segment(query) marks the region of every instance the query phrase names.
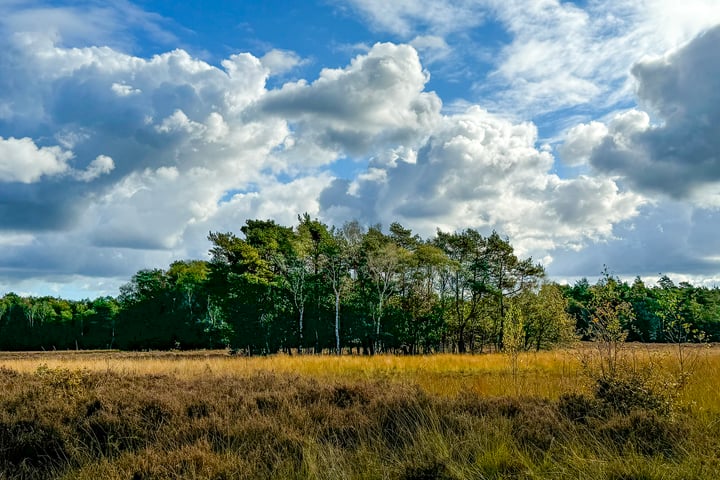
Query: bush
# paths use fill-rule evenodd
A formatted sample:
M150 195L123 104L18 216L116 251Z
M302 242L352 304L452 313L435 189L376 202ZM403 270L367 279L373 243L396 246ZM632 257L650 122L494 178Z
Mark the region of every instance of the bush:
M0 450L2 454L0 462L5 463L4 467L12 469L24 464L34 467L46 469L66 459L68 455L65 444L60 434L55 428L44 425L38 421L19 420L14 422L0 423Z
M451 474L445 463L437 459L420 462L417 464L411 463L405 467L401 474L398 476L398 480L455 480L457 477Z
M641 371L625 370L612 376L603 376L597 379L594 386L594 396L606 406L621 414L626 415L635 410L645 410L655 412L661 415L667 415L671 413L673 404L671 395L671 391L661 389L656 380L651 375L653 371L649 369Z
M546 405L530 404L522 412L513 419L512 426L513 434L518 444L531 450L542 451L548 451L557 441L562 440L564 427L562 419L551 405Z
M575 423L587 425L591 422L591 420L605 417L607 413L607 408L602 402L595 398L589 397L583 394L573 393L564 394L559 398L557 406L559 413L565 418Z
M651 411L635 410L627 415L618 415L613 417L604 425L600 429L600 436L607 439L617 446L621 452L629 449L641 454L651 456L657 455L672 456L678 452L688 432L681 424L660 416L656 413Z

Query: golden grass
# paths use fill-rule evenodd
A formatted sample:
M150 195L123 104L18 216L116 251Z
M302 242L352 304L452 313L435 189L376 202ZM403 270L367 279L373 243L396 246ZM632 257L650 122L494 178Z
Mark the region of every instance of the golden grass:
M519 378L512 377L509 358L500 354L409 356L311 356L232 357L223 352L57 352L0 354L0 479L60 478L65 479L173 479L270 478L289 479L459 479L482 478L573 479L577 478L716 479L720 470L720 401L717 394L720 347L696 349L695 375L683 391L685 408L667 414L648 405L624 414L590 392L591 381L581 363L594 349L584 344L574 349L522 354ZM629 363L654 365L652 372L662 375L676 367L672 349L664 346L627 345L625 356Z
M31 374L42 364L52 369L87 370L93 372L109 372L121 375L166 375L185 380L211 376L232 376L247 377L262 373L290 374L332 381L384 380L402 384L417 385L428 393L449 396L468 391L485 396L512 396L517 395L554 399L567 392L585 392L590 383L580 361L593 353L591 344L582 344L573 348L520 354L520 375L513 381L508 357L500 353L472 355L442 354L419 356L376 355L372 356L342 355L276 355L264 357L230 356L224 351L163 352L73 351L38 352L0 352L0 366ZM688 345L696 360L690 381L684 391L684 399L702 410L720 412L720 397L717 386L720 379L720 345L708 346ZM674 345L627 344L624 355L629 362L640 364L654 363L662 370L672 373L676 366Z

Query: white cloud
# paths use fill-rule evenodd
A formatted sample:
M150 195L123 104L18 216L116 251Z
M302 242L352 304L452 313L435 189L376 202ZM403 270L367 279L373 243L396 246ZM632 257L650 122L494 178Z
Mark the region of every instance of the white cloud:
M426 64L431 64L448 58L452 52L451 48L447 43L444 38L434 35L421 35L416 37L409 42L420 54Z
M596 109L610 110L626 106L632 100L633 83L628 73L628 67L645 55L659 55L688 41L701 32L720 23L720 4L715 0L689 0L679 3L673 0L611 0L580 3L557 0L530 1L526 0L405 1L391 2L380 0L336 0L361 12L372 27L395 34L406 40L428 36L442 38L453 52L443 54L454 65L442 73L451 79L457 69L458 51L461 58L476 57L492 66L490 75L481 74L475 83L476 98L481 98L485 106L499 112L513 112L521 118L531 118L561 109L592 105ZM498 28L508 36L501 44L489 46L472 38L494 39ZM492 29L488 34L483 34L485 27Z
M660 202L643 206L636 217L616 225L613 237L603 242L594 243L592 247L576 251L561 248L551 253L555 259L549 271L552 276L577 278L584 276L598 276L604 263L614 274L629 278L639 275L652 282L662 273L678 279L691 278L695 284L718 282L720 244L709 239L717 238L720 213L715 209L701 209L673 200L664 200Z
M267 70L256 57L248 54L231 55L218 69L178 49L145 60L105 47L63 48L42 36L22 35L2 39L5 47L0 69L0 104L9 104L7 120L35 137L55 137L63 147L38 147L30 138L1 140L0 181L33 182L22 188L0 189L1 231L27 231L36 236L33 245L16 246L0 260L15 276L53 274L61 271L86 275L128 275L141 267L158 266L183 252L185 228L208 221L216 212L221 199L228 191L245 188L263 176L262 171L269 168L282 172L270 154L289 134L284 119L264 119L260 122L245 116L245 109L264 94ZM73 259L51 261L44 255L32 255L34 248L54 253L59 258L74 257L63 252L81 247L91 265ZM213 223L208 223L198 242L206 248L205 235ZM124 252L125 261L115 260L114 253Z
M615 106L632 98L632 82L628 74L628 66L645 55L660 54L689 40L702 31L720 22L720 5L712 0L689 0L681 6L679 15L677 2L654 0L641 2L626 0L613 0L605 2L590 2L583 9L570 2L551 0L540 2L514 1L496 2L497 15L513 36L513 40L504 50L495 74L500 83L509 82L511 86L494 99L502 109L518 105L520 114L537 114L594 102L596 108Z
M660 178L651 169L633 171L630 160L653 166L656 157L631 157L653 151L660 133L689 141L683 154L702 151L713 144L718 77L712 56L699 70L697 57L685 50L662 59L646 60L636 69L643 106L666 123L651 126L650 116L639 108L627 109L605 124L589 121L568 130L560 154L567 165L582 166L583 176L564 178L549 146L539 146L535 123L509 119L520 111L538 112L602 100L608 106L628 97L630 60L643 50L653 53L703 27L715 12L707 2L703 21L678 18L679 26L660 41L652 28L669 20L652 16L673 7L668 3L647 0L645 13L631 1L589 2L586 9L552 0L540 2L493 1L427 2L357 0L356 5L377 28L390 29L415 45L375 44L340 68L325 68L317 78L286 83L274 91L267 88L270 75L283 75L304 61L294 52L271 50L261 59L247 53L233 54L216 66L178 49L144 59L108 46L68 48L66 36L14 31L0 40L0 126L18 131L0 139L0 246L0 268L4 277L45 277L47 284L91 278L128 277L139 268L165 266L175 258L206 256L208 230L237 231L247 218L272 218L283 224L294 224L298 213L306 212L335 224L354 218L371 223L398 221L429 237L439 227L448 230L470 226L508 234L521 253L552 260L552 268L569 276L580 271L568 259L594 271L604 262L600 252L617 254L624 245L636 254L627 263L636 266L644 245L675 272L685 263L688 271L707 272L720 252L701 239L717 236L717 213L645 198L652 189L639 182ZM456 59L458 43L471 37L465 33L494 18L510 32L506 47L496 61L491 81L510 86L488 96L488 107L509 107L497 115L469 102L457 102L444 110L439 96L428 89L429 74L422 64ZM691 163L669 162L695 194L711 199L716 183L692 175ZM611 141L624 154L599 163L604 144ZM654 241L659 224L666 233L684 232L683 241ZM334 175L338 160L356 160L355 171ZM677 82L679 71L694 71L695 84ZM706 156L704 178L713 179L713 160ZM597 42L604 46L599 55L591 55Z
M565 140L559 149L559 153L564 163L573 166L584 164L588 162L593 149L597 146L608 133L608 129L603 123L594 121L587 124L580 124L570 129L566 134Z
M158 132L163 133L177 133L186 134L192 136L202 133L205 129L205 126L201 123L190 120L184 112L178 109L171 115L162 120L160 124L155 127Z
M425 143L418 145L416 160L411 153L408 161L398 161L397 151L372 163L368 171L351 182L337 181L322 194L321 203L323 210L372 222L379 219L386 224L396 220L411 225L424 235L432 235L436 227L451 230L472 226L487 232L494 229L509 235L521 251L539 254L560 246L578 247L592 241L613 238L613 224L635 217L644 200L641 196L621 191L611 179L581 177L574 179L562 179L550 173L554 160L548 152L536 149L537 131L531 123L514 124L473 106L467 112L446 117Z
M73 156L72 152L63 150L58 146L44 147L39 147L29 138L6 138L0 137L0 182L10 182L33 183L38 181L44 176L54 176L68 171L68 162Z
M423 91L429 75L422 68L416 51L408 45L375 44L368 53L356 56L348 67L341 69L324 69L311 85L303 81L286 84L279 90L268 93L258 105L267 114L284 117L296 123L298 130L329 150L342 149L354 155L387 143L398 143L410 141L425 130L431 128L438 119L441 103L436 94Z
M271 75L282 75L306 63L297 53L286 50L274 49L267 52L260 60L263 66L268 69Z
M141 91L130 86L125 84L113 83L111 87L112 91L116 93L117 95L122 97L127 96L134 94L141 93Z
M99 155L88 165L87 169L76 174L76 178L82 181L87 182L94 180L103 175L110 173L115 167L113 159L104 155Z
M55 2L40 0L25 0L20 2L8 1L0 2L0 30L11 32L35 32L62 46L69 47L91 45L107 45L117 49L132 50L138 41L133 30L138 29L146 34L146 40L167 44L178 41L175 36L162 27L163 19L159 15L145 11L126 0L119 0L112 2L72 2L76 5L60 5Z
M31 234L19 233L11 233L0 233L0 246L4 247L8 247L10 246L14 247L28 245L34 241L35 237Z

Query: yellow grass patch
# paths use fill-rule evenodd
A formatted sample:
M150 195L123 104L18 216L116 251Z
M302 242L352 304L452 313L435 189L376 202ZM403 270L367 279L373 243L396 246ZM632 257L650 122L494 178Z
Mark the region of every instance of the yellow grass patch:
M592 344L582 344L572 348L550 351L521 353L518 380L513 382L508 356L500 353L471 355L441 354L419 356L295 355L276 355L264 357L229 356L225 351L158 352L83 351L27 352L0 352L0 366L22 372L34 372L42 365L52 369L87 370L95 372L111 372L123 375L168 375L182 379L227 375L245 377L263 373L294 374L327 380L388 380L403 384L416 384L429 393L452 396L462 391L469 391L485 396L529 396L553 399L564 393L584 391L588 386L588 380L581 361L594 353ZM720 380L720 346L687 345L695 359L691 378L684 392L684 400L703 410L720 412L720 400L717 385ZM653 362L659 370L671 373L676 369L675 345L628 344L623 351L627 361L637 365Z

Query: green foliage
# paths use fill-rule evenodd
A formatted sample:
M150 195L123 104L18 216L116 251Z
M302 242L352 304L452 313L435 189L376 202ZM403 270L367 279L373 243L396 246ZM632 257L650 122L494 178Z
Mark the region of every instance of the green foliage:
M588 333L589 338L593 341L598 351L599 365L602 377L614 377L619 371L623 346L628 334L627 325L631 324L634 317L634 313L630 304L622 299L620 287L620 282L606 273L592 291L593 296L591 301L592 313Z
M112 345L112 329L118 310L117 300L107 297L94 300L71 301L50 297L20 297L12 292L0 298L0 350L36 350L108 348Z
M549 348L560 345L568 345L577 340L574 320L568 313L568 302L559 286L551 283L543 283L537 292L526 290L517 297L518 304L525 318L525 334L523 348L527 350L532 348L538 351L544 348Z
M166 269L140 269L122 289L118 297L73 302L51 297L22 297L10 293L0 299L0 350L119 348L134 349L230 348L247 353L346 351L423 353L440 351L477 352L505 350L508 308L515 304L524 319L522 350L539 350L569 343L579 337L604 348L605 369L614 369L614 354L625 341L674 342L680 376L692 370L696 350L684 347L689 343L720 340L720 290L675 283L663 275L655 286L647 286L638 276L631 285L605 271L594 286L584 279L568 287L543 281L544 269L530 259L518 258L510 241L493 231L488 237L473 229L438 233L426 240L396 222L385 233L379 225L366 227L353 220L336 229L304 213L293 228L267 220L247 220L238 233L210 232L210 261L192 260L174 262Z
M627 332L626 339L630 341L657 342L667 342L679 344L720 340L720 288L696 287L684 282L677 286L668 276L661 276L656 286L648 287L638 276L631 285L604 272L596 285L591 286L585 278L571 287L563 287L564 294L568 300L568 313L574 318L579 331L584 334L584 339L589 339L593 329L593 316L603 316L609 312L597 312L600 305L598 293L611 288L616 299L615 306L623 303L624 312L618 312L621 328Z
M130 282L122 287L119 299L120 308L114 327L114 343L119 347L125 349L153 349L198 348L206 345L206 335L209 303L205 285L209 272L208 263L200 261L174 262L168 271L159 269L143 270L134 275Z
M526 336L524 319L522 313L516 304L512 303L505 314L504 325L504 350L510 358L511 362L512 375L514 383L517 387L518 361L520 351L524 349Z

